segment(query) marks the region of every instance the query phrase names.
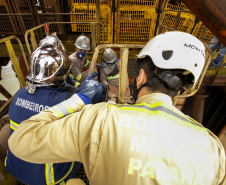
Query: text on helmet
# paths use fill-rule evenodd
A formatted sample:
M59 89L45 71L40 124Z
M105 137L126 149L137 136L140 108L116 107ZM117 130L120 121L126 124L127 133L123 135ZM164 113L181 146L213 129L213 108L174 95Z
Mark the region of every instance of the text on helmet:
M186 44L185 42L184 46L189 48L194 49L201 53L204 58L205 58L205 54L203 50L194 45L190 44Z

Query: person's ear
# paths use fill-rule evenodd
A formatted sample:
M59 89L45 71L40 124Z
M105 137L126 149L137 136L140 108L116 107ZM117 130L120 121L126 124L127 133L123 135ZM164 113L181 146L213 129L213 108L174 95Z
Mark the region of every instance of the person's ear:
M140 69L139 73L136 80L137 82L137 88L138 88L145 83L146 83L147 79L147 77L146 72L142 69Z

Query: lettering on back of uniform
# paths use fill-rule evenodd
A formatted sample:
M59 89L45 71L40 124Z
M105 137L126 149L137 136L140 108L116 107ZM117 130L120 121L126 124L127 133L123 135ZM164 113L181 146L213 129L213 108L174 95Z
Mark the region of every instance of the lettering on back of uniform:
M27 99L17 98L15 105L21 107L25 109L30 110L34 112L38 112L38 113L43 111L44 110L49 109L49 106L45 106L41 104L36 103L31 101L25 100Z
M188 167L178 169L180 168L176 167L178 166L167 164L171 159L173 162L173 157L183 158L181 161L187 161L189 157L186 153L179 153L175 155L174 153L165 151L167 149L157 143L159 142L142 135L145 130L151 129L150 123L148 119L144 117L138 117L140 116L133 117L129 115L124 114L120 114L119 121L119 126L123 129L131 129L131 128L135 129L137 134L132 134L129 147L129 151L130 151L129 155L130 157L128 165L128 172L127 170L128 175L137 175L142 178L149 178L153 180L170 184L176 184L174 183L183 184L189 184L196 185L203 184L204 180L201 173L194 173L193 169Z

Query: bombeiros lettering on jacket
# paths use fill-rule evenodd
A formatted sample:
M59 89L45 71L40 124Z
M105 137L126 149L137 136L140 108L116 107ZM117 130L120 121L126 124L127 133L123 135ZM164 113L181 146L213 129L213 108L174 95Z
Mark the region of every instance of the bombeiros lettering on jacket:
M40 112L44 110L49 109L49 108L50 107L46 106L33 102L29 101L25 99L19 98L17 98L17 100L15 104L16 105L23 108L36 112Z
M205 52L196 46L191 44L186 44L185 42L184 46L189 48L194 49L201 53L204 58L205 58Z
M191 167L187 166L192 160L195 164L197 162L196 158L192 155L186 152L179 150L173 153L172 146L166 143L163 146L162 142L160 145L154 138L148 138L142 135L143 131L147 130L151 127L147 118L143 117L136 116L135 118L129 115L120 114L119 121L119 127L126 129L133 128L141 133L139 136L134 134L131 135L131 141L129 146L130 156L128 167L128 175L139 175L140 177L149 178L160 182L171 183L188 184L192 184L196 185L203 184L204 180L201 173L195 173ZM169 165L167 161L179 161L177 160L183 161L180 165L184 166L182 169L174 165ZM175 145L177 145L180 141Z

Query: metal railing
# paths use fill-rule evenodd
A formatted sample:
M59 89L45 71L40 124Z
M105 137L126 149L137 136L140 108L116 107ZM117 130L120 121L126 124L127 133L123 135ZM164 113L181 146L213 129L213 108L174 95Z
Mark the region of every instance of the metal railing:
M168 10L164 10L161 14L158 27L157 30L156 35L158 35L160 31L160 27L162 27L166 30L165 31L171 30L169 31L176 31L179 25L179 22L181 17L181 13L184 12L188 13L192 11L188 10L180 10L166 9ZM166 12L175 12L177 13L175 22L174 27L175 28L171 28L167 26L162 24L163 20L164 17Z
M89 0L87 0L87 8L85 12L83 13L47 13L37 12L38 15L86 15L88 13L89 9ZM0 16L19 16L28 15L32 15L32 13L9 13L5 14L7 13L4 13L0 14Z
M144 46L145 45L135 44L103 44L96 47L89 70L89 74L94 72L95 70L96 65L100 49L110 47L116 48L120 48L120 69L119 74L120 72L119 83L119 93L118 98L119 102L117 103L125 103L126 93L126 88L127 68L129 52L129 48L143 48ZM202 43L205 45L205 52L206 50L205 57L205 63L202 71L200 76L195 85L192 89L188 90L189 89L185 89L186 95L180 94L174 97L173 101L174 105L176 105L177 99L180 98L188 97L194 95L198 90L201 84L207 70L211 61L212 53L211 49L210 49L206 43Z
M24 59L25 65L28 72L29 68L29 67L24 50L20 40L15 36L13 35L8 37L7 37L0 40L0 44L3 43L5 43L6 46L8 51L9 57L11 61L16 73L19 80L20 84L22 87L26 86L25 78L24 77L21 70L18 59L17 58L11 42L12 39L15 39L17 41L21 51L22 55ZM14 97L13 95L4 105L0 110L0 113L9 105ZM11 96L10 93L9 95Z
M25 80L21 71L18 60L15 53L12 45L11 40L14 39L16 40L20 48L22 55L24 59L27 70L29 70L29 68L26 57L21 41L15 36L13 35L8 37L7 37L0 40L0 43L5 43L7 48L10 59L15 69L17 75L19 79L21 86L25 87L24 86L26 85Z
M44 27L45 28L45 26L48 26L52 24L90 24L92 30L95 29L95 24L100 24L102 26L103 32L103 42L104 44L105 34L105 30L104 25L100 22L47 22L49 23L45 23L28 30L25 33L25 40L29 54L31 54L32 51L31 50L28 37L29 33L31 35L30 40L31 38L31 42L32 48L33 50L37 49L38 45L37 44L35 35L34 31ZM92 43L96 43L96 37L94 33L96 32L92 31ZM49 34L49 32L45 29L45 33L47 37ZM94 51L95 46L96 45L92 46Z
M212 56L212 51L208 46L206 43L203 43L205 47L205 63L202 71L200 76L195 85L192 89L188 90L189 89L184 89L187 94L184 94L178 95L173 98L173 104L175 107L178 98L186 98L192 96L198 91L200 87L207 70L210 64Z
M110 47L111 48L120 48L120 65L119 76L120 74L119 81L119 88L118 99L118 103L122 103L121 104L125 103L126 97L126 88L127 74L128 76L127 70L128 58L129 52L129 48L143 48L144 46L145 45L135 44L102 44L98 46L97 46L95 50L89 70L89 74L94 72L95 70L96 65L98 57L99 52L101 49Z

